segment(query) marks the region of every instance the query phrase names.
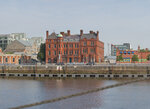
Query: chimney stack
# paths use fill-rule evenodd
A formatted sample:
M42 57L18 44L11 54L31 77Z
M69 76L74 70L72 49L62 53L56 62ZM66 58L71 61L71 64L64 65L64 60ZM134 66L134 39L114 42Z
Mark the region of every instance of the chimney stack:
M60 32L61 35L64 36L64 32Z
M83 34L83 30L80 30L80 36L84 35Z
M91 34L95 33L91 30L88 32Z
M69 36L71 36L70 30L67 30L68 37Z
M99 31L97 31L97 38L99 41Z
M48 40L49 32L49 31L46 31L46 37Z
M138 50L140 50L140 46L138 46Z

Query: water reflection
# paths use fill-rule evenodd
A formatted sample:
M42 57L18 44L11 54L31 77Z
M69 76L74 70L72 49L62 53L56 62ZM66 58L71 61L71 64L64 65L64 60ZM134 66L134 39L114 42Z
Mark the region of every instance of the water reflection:
M0 79L0 108L5 109L12 107L28 104L58 97L68 95L79 92L83 91L97 88L116 83L120 81L110 80L89 79L51 79L35 80L31 80L11 79ZM59 109L96 109L102 106L103 106L104 99L103 95L104 96L103 92L98 92L100 93L94 93L86 95L79 97L72 98L54 103L42 105L30 108L33 109Z

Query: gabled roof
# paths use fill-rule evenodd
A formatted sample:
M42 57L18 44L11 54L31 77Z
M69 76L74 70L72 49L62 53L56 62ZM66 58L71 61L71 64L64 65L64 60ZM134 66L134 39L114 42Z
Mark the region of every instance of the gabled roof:
M16 40L18 41L23 44L23 45L27 47L32 46L30 42L29 41L21 40Z
M12 42L11 42L4 51L4 53L8 53L21 52L25 52L23 51L27 48L25 47L31 47L31 44L26 41L21 41L23 40L20 41L16 40Z
M50 39L56 39L57 37L57 35L54 31L52 34L47 37Z

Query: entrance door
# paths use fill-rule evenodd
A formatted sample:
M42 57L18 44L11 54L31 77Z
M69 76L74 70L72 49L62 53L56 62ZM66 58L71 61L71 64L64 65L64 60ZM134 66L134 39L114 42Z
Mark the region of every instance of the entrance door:
M72 58L69 58L69 62L72 63Z

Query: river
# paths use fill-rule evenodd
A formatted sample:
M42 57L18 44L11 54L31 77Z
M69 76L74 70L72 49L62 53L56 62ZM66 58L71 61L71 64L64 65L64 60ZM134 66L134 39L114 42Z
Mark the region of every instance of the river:
M35 80L31 79L2 79L1 77L0 82L0 109L6 109L22 105L29 104L37 102L63 96L72 94L88 90L102 87L121 82L126 81L124 80L113 80L91 79L39 79ZM99 92L89 94L60 101L52 103L46 104L41 105L28 108L26 109L150 109L150 103L149 105L150 96L149 91L150 93L150 81L141 81L143 82L139 82L130 84L123 86L113 88L104 90Z

